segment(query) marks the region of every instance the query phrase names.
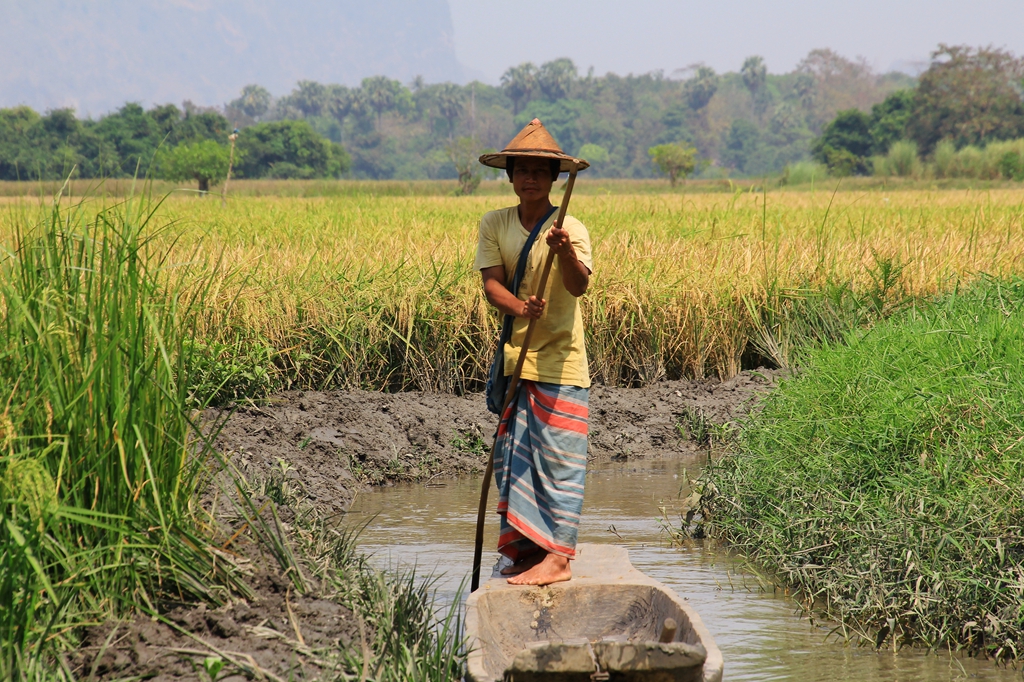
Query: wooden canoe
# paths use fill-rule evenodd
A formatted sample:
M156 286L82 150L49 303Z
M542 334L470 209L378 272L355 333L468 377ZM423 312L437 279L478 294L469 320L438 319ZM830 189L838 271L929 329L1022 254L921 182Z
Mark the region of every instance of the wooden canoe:
M626 549L612 545L582 544L577 547L578 557L572 564L573 580L544 587L510 586L497 572L467 599L466 626L468 652L467 679L471 682L590 682L597 680L632 682L720 682L723 672L723 659L719 649L697 613L671 589L632 567Z

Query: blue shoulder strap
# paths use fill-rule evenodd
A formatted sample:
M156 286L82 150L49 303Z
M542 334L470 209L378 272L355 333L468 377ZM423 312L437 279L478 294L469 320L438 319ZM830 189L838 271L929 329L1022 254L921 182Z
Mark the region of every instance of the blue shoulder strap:
M554 212L558 210L558 206L553 206L540 220L534 227L523 247L518 259L510 290L513 295L517 295L524 276L529 253L543 226ZM499 343L503 345L511 338L513 316L507 314L504 319Z

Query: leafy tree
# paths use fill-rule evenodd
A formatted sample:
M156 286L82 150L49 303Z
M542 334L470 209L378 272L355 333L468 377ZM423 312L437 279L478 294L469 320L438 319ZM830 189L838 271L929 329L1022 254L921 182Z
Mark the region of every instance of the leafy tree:
M436 94L438 107L441 114L447 121L449 126L449 140L452 140L454 133L454 127L463 110L464 95L460 87L451 83L446 83L441 85Z
M751 172L750 163L752 159L761 149L762 143L760 130L752 122L742 119L737 119L732 122L726 138L726 143L721 155L722 162L744 174Z
M829 49L817 49L812 51L797 65L797 73L807 77L800 84L800 96L808 113L808 122L812 130L818 132L842 110L854 108L865 110L877 101L878 90L872 70L864 59L850 60Z
M545 99L552 102L568 97L571 89L578 77L578 69L570 58L560 58L541 65L536 77L536 83Z
M661 118L662 124L671 131L671 137L674 139L681 137L680 132L686 131L689 119L690 111L688 107L681 103L675 103L666 108Z
M581 146L578 153L578 156L588 161L594 166L598 166L610 163L611 157L607 149L599 145L590 143L586 143Z
M872 107L870 129L874 144L874 154L885 154L894 143L906 137L907 126L912 112L914 97L913 91L909 89L901 89L892 93L882 102Z
M215 112L202 112L194 114L187 114L177 123L168 139L172 144L202 140L213 140L219 142L226 142L232 128L228 120L220 114Z
M463 195L472 194L480 184L483 167L477 160L483 151L479 141L470 137L461 137L449 142L447 146L448 155L455 167L458 177L460 188L459 192Z
M253 178L265 177L288 178L337 177L348 170L350 163L348 156L344 149L317 134L308 121L297 120L260 123L245 129L238 137L236 166L239 176Z
M719 77L713 69L705 65L698 65L693 76L684 83L684 92L686 100L691 109L697 112L701 111L707 106L719 87Z
M247 116L257 122L269 109L272 101L272 97L269 91L265 88L257 84L251 84L244 87L239 98L231 102L230 106L242 112Z
M194 180L198 182L199 192L208 192L211 186L218 184L226 177L229 163L229 149L212 140L203 140L189 144L182 144L160 153L157 161L161 175L168 180L179 181Z
M506 95L513 101L513 115L517 115L529 100L531 95L537 86L537 68L533 63L528 62L510 68L501 76L501 86Z
M41 159L33 157L30 140L41 119L38 113L25 105L14 108L0 110L0 179L7 180L27 179L38 176L31 173L40 167Z
M959 147L971 144L978 145L993 140L1010 139L1024 135L1024 101L1021 94L1022 79L1024 75L1024 61L1003 50L989 47L974 49L964 46L939 45L926 72L922 74L914 96L913 107L907 130L923 154L929 154L941 139L950 139Z
M871 117L856 108L839 112L834 120L827 124L822 134L814 143L812 151L815 158L825 164L837 175L845 175L868 172L867 159L873 151L874 141L871 134Z
M173 104L166 104L153 107L147 113L157 125L159 135L165 139L173 135L184 116L183 111Z
M160 128L154 119L146 114L140 104L128 103L116 112L100 119L95 128L97 133L112 145L120 161L119 175L133 175L138 171L144 174L148 169L157 148L161 141Z
M761 56L750 56L744 62L741 69L742 78L746 88L750 92L754 108L754 112L758 119L762 119L768 107L770 100L767 84L767 69Z
M647 152L661 173L669 177L671 186L675 188L678 177L684 178L696 169L696 149L688 145L682 144L664 144L651 147Z

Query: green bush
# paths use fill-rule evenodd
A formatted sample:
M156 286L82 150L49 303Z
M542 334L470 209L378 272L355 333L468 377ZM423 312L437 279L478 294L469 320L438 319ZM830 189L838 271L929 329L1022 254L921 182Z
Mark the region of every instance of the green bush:
M912 177L920 175L921 165L918 156L917 146L913 141L901 140L891 145L886 158L889 174L899 177Z
M916 143L905 140L900 140L891 144L887 154L872 157L873 174L877 176L908 177L921 177L923 173L923 166L918 156Z
M957 151L953 142L949 140L942 140L937 145L933 155L934 168L936 177L941 178L948 178L955 177L956 169L956 159Z
M1020 166L1024 158L1024 139L992 143L983 148L968 145L957 151L953 151L953 144L948 141L939 142L933 158L937 177L956 177L986 180L1011 179L1017 180L1024 179Z
M841 623L841 632L880 646L891 637L895 647L913 643L965 649L1002 658L1017 658L1024 654L1024 582L1024 381L1024 280L1006 283L989 281L863 331L850 333L845 342L809 351L797 375L784 381L742 428L736 451L709 467L703 480L703 531L731 542L735 548L801 591L805 600Z
M1024 180L1024 156L1018 151L1012 150L1006 152L1000 157L999 164L1000 171L1004 178L1016 180Z
M782 184L789 185L795 185L806 184L823 180L829 176L827 167L822 164L812 161L802 161L787 166L782 175Z
M1009 180L1024 180L1024 139L991 143L985 150L1001 178Z

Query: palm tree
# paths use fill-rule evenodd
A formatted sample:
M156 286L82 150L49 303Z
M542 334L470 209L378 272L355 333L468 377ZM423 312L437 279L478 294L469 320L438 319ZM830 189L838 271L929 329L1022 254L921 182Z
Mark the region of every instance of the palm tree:
M376 113L377 121L377 131L380 133L382 114L394 107L401 84L384 76L366 77L362 82L362 88L368 104Z
M344 85L333 84L328 86L325 94L324 113L338 121L339 124L343 123L345 118L352 112L352 92Z
M537 84L544 96L550 101L555 101L567 97L572 86L578 77L577 68L572 60L567 58L560 58L542 65L537 75Z
M537 67L529 61L515 67L511 67L501 76L501 86L505 93L513 101L513 115L516 115L529 100L530 95L536 86Z
M796 77L793 81L793 93L802 107L809 111L813 109L817 103L818 97L818 81L811 73L798 73Z
M454 135L454 126L456 121L460 116L463 110L464 94L459 86L451 83L445 83L438 87L437 95L437 99L439 111L443 117L447 119L449 126L449 140L453 139Z
M767 72L763 58L759 56L751 56L744 61L741 72L744 83L751 95L756 116L761 119L768 107Z
M694 74L684 85L684 91L688 104L694 111L699 112L706 107L717 90L719 78L712 68L705 65L698 65Z
M230 103L230 106L240 111L254 120L257 120L266 113L270 106L272 99L270 92L265 88L257 84L251 84L244 87L239 98Z
M288 98L290 104L300 111L304 117L320 116L323 112L326 102L328 92L325 86L315 81L303 80L298 82L292 93Z

